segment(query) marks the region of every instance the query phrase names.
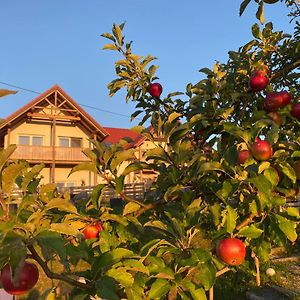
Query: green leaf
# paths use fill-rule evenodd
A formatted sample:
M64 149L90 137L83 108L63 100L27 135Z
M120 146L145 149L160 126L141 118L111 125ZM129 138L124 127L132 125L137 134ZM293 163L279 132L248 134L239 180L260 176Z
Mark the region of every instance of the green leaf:
M10 164L3 170L2 177L2 191L9 194L12 192L15 187L16 178L20 175L27 169L28 165L26 161L18 161L18 162Z
M258 190L267 194L270 194L270 191L272 191L272 185L270 181L264 176L262 175L257 175L259 176L249 179L249 182L253 183L254 185Z
M115 170L120 164L126 161L132 160L135 159L134 152L137 150L133 149L127 149L129 150L124 150L121 152L116 153L114 157L111 162L111 170Z
M279 167L284 174L288 177L290 178L293 183L296 183L297 178L296 175L294 168L289 164L285 162L280 162L279 165Z
M101 204L101 198L102 194L104 191L107 185L105 184L99 184L93 188L92 191L91 195L90 197L92 202L95 207L99 209Z
M166 231L168 231L168 229L167 225L162 222L158 220L152 220L154 221L149 221L144 224L145 228L147 226L153 227Z
M101 36L110 40L114 42L115 42L115 40L112 34L108 33L104 33L102 34L101 35Z
M297 223L290 220L277 214L276 213L276 218L278 222L279 226L279 227L281 230L291 242L292 242L296 241L297 237L296 227Z
M202 68L198 71L207 75L214 75L213 71L212 71L208 68Z
M115 180L116 184L115 189L116 194L118 194L122 192L124 187L124 182L125 176L123 175L121 175L115 178Z
M135 212L140 209L141 205L137 204L139 203L132 202L130 202L126 204L124 208L123 213L124 216L131 213Z
M61 259L62 261L66 260L66 252L65 241L61 236L60 234L53 232L48 231L44 231L36 236L38 242L41 247L45 249L50 249L57 253Z
M59 210L73 213L77 214L77 210L76 208L71 201L61 198L55 198L51 200L50 200L45 207L47 211L48 210L55 208Z
M123 265L129 269L129 270L137 272L146 273L144 274L149 275L149 271L146 266L143 265L143 263L137 260L131 259L126 259L123 261Z
M236 226L236 221L238 217L238 215L235 209L234 210L231 206L227 205L226 210L227 208L227 213L225 227L226 225L226 230L228 233L232 233Z
M246 145L247 143L248 145L251 140L251 133L233 123L224 123L223 127L225 132L227 132L236 137L241 139L245 141Z
M134 254L132 251L124 248L117 248L107 252L106 252L100 255L100 256L97 263L97 268L101 269L114 264L117 262L118 262L124 258L127 258L133 256Z
M2 171L3 167L8 160L9 158L15 150L16 150L17 146L13 144L12 144L7 147L8 148L2 149L0 151L0 172Z
M105 50L118 50L118 47L114 44L107 44L105 45L104 45L102 49Z
M25 174L22 182L22 188L24 192L27 188L29 184L41 171L45 166L44 164L37 164L39 165L34 165L30 171Z
M115 280L125 287L129 287L133 285L134 281L134 279L130 272L126 272L126 269L122 267L117 268L119 269L111 269L106 272L106 275L113 278Z
M213 203L215 204L209 206L209 208L212 214L215 226L218 226L220 224L221 212L221 208L220 204L216 203Z
M262 34L261 32L258 24L254 24L252 27L252 33L255 38L260 39L262 38Z
M90 171L96 173L97 171L95 163L89 162L84 162L79 164L74 167L73 167L68 176L69 176L74 173L80 171Z
M150 169L150 167L147 163L141 162L135 162L130 164L124 169L124 170L122 174L123 175L125 176L129 174L130 173L146 169Z
M201 164L199 168L199 172L202 173L200 172L215 171L223 171L223 169L222 165L218 162L205 162Z
M222 185L222 188L216 192L216 194L220 199L226 203L228 199L228 198L231 193L233 189L232 184L228 181L224 181Z
M96 283L97 293L97 295L104 299L115 300L120 300L119 296L117 294L117 288L116 281L114 280L110 277L106 276L102 276Z
M188 133L190 130L187 124L184 124L180 126L176 128L176 126L170 135L169 140L170 140L170 144L173 145Z
M293 207L288 207L286 210L287 214L290 216L294 217L299 218L300 215L299 208Z
M186 287L189 291L191 294L193 299L196 300L207 300L206 293L205 295L205 290L201 288L196 288L195 284L194 284L190 281L185 281L184 283L184 287Z
M197 277L200 281L205 289L205 290L209 290L214 284L216 279L216 270L214 266L211 262L206 262L208 263L199 264L198 268L199 268L200 271L198 276Z
M256 13L256 18L261 22L259 23L263 24L265 20L264 15L264 1L261 1L259 4L258 9Z
M239 13L240 17L241 16L250 2L252 1L250 0L245 0L241 3Z
M243 227L238 233L238 236L250 238L256 238L260 237L263 232L264 231L258 228L254 225L252 224L253 225Z
M122 46L123 45L122 36L122 30L120 26L116 24L114 24L113 27L112 31L114 36L117 40L118 44Z
M168 117L168 118L167 122L171 123L175 120L181 117L182 115L182 114L175 112L171 113Z
M149 292L149 298L152 299L161 298L167 294L171 287L168 281L164 279L157 279L151 286L151 288Z
M72 226L72 225L71 221L70 223L52 223L49 230L55 232L62 234L70 235L75 237L81 234L80 233L80 232Z
M163 161L167 161L167 159L166 155L164 151L161 147L157 147L147 150L145 154L147 160L148 159L158 159Z

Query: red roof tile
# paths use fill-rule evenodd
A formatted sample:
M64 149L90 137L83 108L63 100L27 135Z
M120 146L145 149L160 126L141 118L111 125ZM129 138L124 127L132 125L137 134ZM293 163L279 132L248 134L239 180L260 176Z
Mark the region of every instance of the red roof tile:
M104 141L105 142L113 144L117 143L123 138L124 138L128 137L132 139L134 144L136 144L143 136L129 129L123 128L117 128L107 127L103 127L106 132L108 132L109 136L106 137Z

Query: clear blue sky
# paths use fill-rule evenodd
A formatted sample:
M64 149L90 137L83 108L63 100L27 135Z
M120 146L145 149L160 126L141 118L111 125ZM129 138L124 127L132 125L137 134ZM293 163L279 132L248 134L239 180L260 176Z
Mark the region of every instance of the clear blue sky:
M133 52L140 55L150 54L158 57L157 63L160 67L157 72L166 93L173 91L184 91L187 83L195 83L201 78L198 70L203 67L212 67L216 60L226 63L228 50L234 50L251 39L251 25L256 22L254 0L241 18L238 14L240 0L191 0L187 1L177 0L129 0L125 1L75 0L2 0L0 6L0 34L1 38L0 59L0 81L12 84L38 92L42 92L57 83L79 103L130 116L133 110L133 105L126 105L121 93L110 99L106 85L114 78L114 63L119 57L113 52L101 50L106 41L100 34L111 30L112 24L126 21L125 34L128 40L133 40ZM266 21L273 21L276 29L292 32L292 26L286 16L288 11L282 2L274 5L266 5ZM16 95L6 97L1 100L0 117L5 117L34 98L35 94L20 90ZM121 127L132 127L136 123L130 123L129 117L123 117L84 107L102 126ZM0 88L9 88L1 83Z

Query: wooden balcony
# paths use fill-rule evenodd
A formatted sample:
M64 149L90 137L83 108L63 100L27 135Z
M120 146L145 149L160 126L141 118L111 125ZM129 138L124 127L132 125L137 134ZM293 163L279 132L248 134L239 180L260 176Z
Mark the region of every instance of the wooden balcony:
M90 161L82 152L82 148L60 147L55 147L55 149L51 146L36 146L22 145L18 145L14 153L12 154L11 159L23 159L27 160L31 162L51 162L53 158L55 158L55 162L60 163L73 163L85 161Z

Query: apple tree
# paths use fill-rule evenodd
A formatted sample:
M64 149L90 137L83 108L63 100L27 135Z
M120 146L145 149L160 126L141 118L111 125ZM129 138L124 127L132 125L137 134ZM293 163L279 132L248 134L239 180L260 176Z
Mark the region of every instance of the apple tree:
M201 68L202 79L194 84L187 84L185 93L177 92L166 93L156 77L155 57L134 55L131 42L126 42L123 34L124 24L113 24L112 33L102 34L110 42L103 47L118 53L123 57L115 63L116 77L108 86L111 97L121 89L126 89L126 101L133 101L137 107L131 118L142 116L142 121L133 129L154 143L155 147L145 152L145 162L136 161L129 139L121 140L118 144L109 146L93 140L94 148L83 150L91 161L77 166L71 171L90 170L101 176L106 182L96 186L88 198L75 202L68 193L59 194L54 184L40 185L39 173L43 165L31 167L26 161L9 162L9 157L16 147L12 145L0 152L1 191L0 246L0 267L6 270L10 266L15 290L19 292L18 279L23 266L29 261L38 265L48 277L71 285L70 299L202 299L213 298L213 287L224 273L240 270L256 278L256 283L260 284L260 266L269 261L272 248L278 246L289 248L296 244L298 239L299 209L287 206L287 202L294 202L299 194L300 162L299 67L299 40L300 24L296 21L293 35L274 30L271 22L264 24L263 11L265 5L280 5L279 1L257 1L257 17L261 23L252 26L253 39L235 51L230 51L227 63L216 63L212 69ZM141 201L130 198L123 191L125 175L145 169L155 170L157 177ZM113 187L123 200L120 205L110 207L102 203L102 193L108 187ZM12 192L15 182L22 192L22 200L15 211L8 208L16 201ZM297 1L285 0L284 4L291 8L291 17L294 21L300 15ZM46 291L43 297L58 294L58 288ZM240 15L245 10L250 0L241 2ZM53 262L60 267L50 268ZM157 136L164 140L157 144Z

